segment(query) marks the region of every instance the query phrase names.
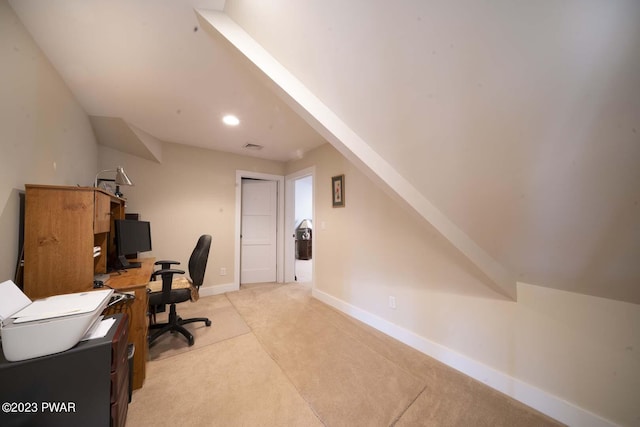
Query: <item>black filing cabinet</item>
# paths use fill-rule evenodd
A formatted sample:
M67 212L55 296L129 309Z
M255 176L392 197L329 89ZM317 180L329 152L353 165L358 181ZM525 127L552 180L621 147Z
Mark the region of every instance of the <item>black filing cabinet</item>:
M8 362L0 351L0 426L6 427L13 426L124 426L129 398L129 365L127 359L128 319L126 314L115 314L116 321L105 337L80 342L74 347L64 352L16 362Z

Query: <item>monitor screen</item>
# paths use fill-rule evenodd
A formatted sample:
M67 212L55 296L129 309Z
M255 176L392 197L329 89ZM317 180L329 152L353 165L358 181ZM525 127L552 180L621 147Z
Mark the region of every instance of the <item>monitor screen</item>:
M135 255L139 252L146 252L152 250L151 240L150 223L146 221L130 220L115 220L115 231L117 254L120 256Z

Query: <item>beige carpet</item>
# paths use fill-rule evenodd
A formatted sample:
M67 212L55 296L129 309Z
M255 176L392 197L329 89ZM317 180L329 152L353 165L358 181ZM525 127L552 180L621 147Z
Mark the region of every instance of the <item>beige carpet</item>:
M310 297L309 285L290 284L286 285L262 284L219 296L203 298L191 306L194 311L200 304L214 323L211 327L198 329L194 347L174 341L152 350L157 360L149 361L145 387L136 391L129 409L128 426L164 425L210 426L468 426L555 426L560 424L537 412L341 313ZM228 312L216 322L215 315L228 310L236 312L237 318ZM206 330L218 328L217 338L209 337ZM249 332L238 325L238 318Z
M167 333L157 339L149 349L149 360L158 360L215 343L224 340L243 334L249 333L250 329L225 295L218 295L209 297L201 298L196 302L181 303L176 306L178 315L183 318L205 317L211 319L212 325L207 328L203 322L192 323L184 326L193 334L195 341L193 347L188 347L186 338L182 335L177 333ZM157 322L166 322L169 307L166 312L157 315Z

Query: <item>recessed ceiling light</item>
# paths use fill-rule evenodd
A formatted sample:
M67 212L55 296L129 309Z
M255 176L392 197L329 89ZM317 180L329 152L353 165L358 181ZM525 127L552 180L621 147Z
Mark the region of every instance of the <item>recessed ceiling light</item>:
M237 126L240 122L239 120L236 116L232 115L225 115L222 120L223 120L224 123L230 126Z

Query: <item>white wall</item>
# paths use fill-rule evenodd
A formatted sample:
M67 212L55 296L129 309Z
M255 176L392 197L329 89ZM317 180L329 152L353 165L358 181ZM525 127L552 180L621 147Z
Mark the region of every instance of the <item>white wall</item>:
M487 287L474 269L431 228L378 188L328 144L307 154L307 158L287 165L288 173L316 164L315 284L314 295L479 379L571 425L585 425L601 417L623 425L637 425L640 420L640 357L640 306L626 303L519 283L517 302L508 301ZM346 208L331 208L330 177L345 173ZM388 296L396 296L397 310L388 308ZM594 419L587 412L598 414Z
M7 2L2 0L0 4L0 53L2 57L0 69L0 274L0 281L13 279L18 255L19 200L18 192L24 190L24 185L30 183L64 185L92 185L97 167L97 144L87 116L61 78L34 42Z
M134 187L120 187L127 201L126 211L140 214L142 219L151 221L153 252L144 255L181 261L186 271L188 259L200 234L209 234L213 236L211 251L204 282L205 287L217 286L224 287L234 282L235 214L235 181L236 169L278 175L283 175L284 163L173 144L163 143L162 163L157 163L101 146L99 150L99 163L101 168L108 170L122 165L134 183ZM220 276L220 267L225 267L228 275Z

